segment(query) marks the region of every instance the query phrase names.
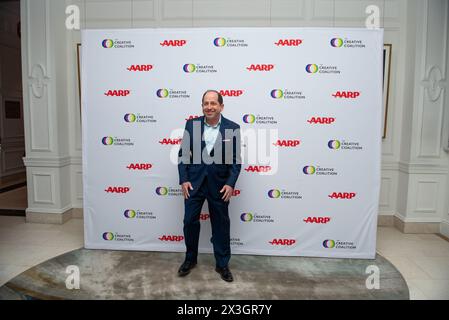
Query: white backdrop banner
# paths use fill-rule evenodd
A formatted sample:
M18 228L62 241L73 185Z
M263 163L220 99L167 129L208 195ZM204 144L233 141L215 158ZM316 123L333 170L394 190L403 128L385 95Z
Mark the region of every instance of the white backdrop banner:
M217 89L224 95L223 115L241 126L243 165L230 206L232 253L241 254L360 258L375 258L380 181L381 129L383 65L383 30L324 28L226 28L198 29L173 29L82 30L82 112L85 248L184 252L183 222L184 204L178 178L176 157L186 120L202 115L201 98L206 89ZM201 214L200 252L212 252L210 220L206 201Z

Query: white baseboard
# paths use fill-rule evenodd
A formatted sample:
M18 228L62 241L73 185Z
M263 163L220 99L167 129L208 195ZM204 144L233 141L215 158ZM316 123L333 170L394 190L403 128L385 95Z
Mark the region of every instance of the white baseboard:
M445 220L443 220L440 224L440 234L441 234L446 237L449 238L449 221Z

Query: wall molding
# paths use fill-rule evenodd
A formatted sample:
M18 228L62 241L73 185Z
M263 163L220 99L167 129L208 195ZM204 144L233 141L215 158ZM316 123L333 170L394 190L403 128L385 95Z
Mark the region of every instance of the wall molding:
M31 175L32 179L32 183L30 185L32 186L33 198L28 200L28 203L32 202L35 203L39 203L45 205L55 205L55 198L56 194L55 185L55 176L53 173L43 172L32 172ZM37 192L39 190L39 186L38 185L39 181L37 181L36 177L49 177L50 187L51 192L49 192L49 198L47 199L39 199ZM43 184L42 182L41 180L41 184Z
M73 156L71 157L70 158L70 164L73 165L82 165L82 157L80 156Z
M383 161L381 163L381 171L399 171L399 162Z
M26 214L26 223L33 223L56 224L63 224L69 220L73 218L72 209L69 205L61 209L48 209L32 208L28 208L25 210Z
M419 222L413 222L413 218L405 218L399 214L395 214L394 219L394 226L400 231L405 234L412 233L432 234L436 234L440 233L441 223L441 219L438 221L422 221L425 220L434 220L432 219L419 219Z
M25 164L26 167L42 167L59 168L67 166L72 164L71 162L71 158L69 157L59 157L61 158L53 157L55 158L50 157L46 157L34 158L24 157L23 160Z
M444 88L443 84L445 84L444 78L443 78L441 69L437 65L432 65L427 72L425 79L421 82L424 87L428 97L431 102L436 102L439 98Z
M449 165L440 164L436 163L430 163L426 164L420 163L412 163L400 161L398 162L399 166L399 171L403 173L412 174L440 174L444 175L449 173Z
M382 161L381 166L381 171L398 171L403 173L412 174L449 174L449 165L445 165L444 163L413 163L401 161L396 162L386 161Z
M440 225L440 233L446 237L449 238L449 220L443 220Z
M401 222L406 223L440 223L444 220L442 218L436 217L405 217L401 214L397 212L394 215L394 217L400 220Z

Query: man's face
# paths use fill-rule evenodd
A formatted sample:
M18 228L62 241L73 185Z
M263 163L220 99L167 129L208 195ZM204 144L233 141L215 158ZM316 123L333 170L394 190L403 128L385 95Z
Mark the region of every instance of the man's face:
M218 101L218 94L215 92L208 92L204 97L202 104L203 113L206 119L207 120L214 121L218 121L221 112L222 112L224 105L222 104L220 105Z

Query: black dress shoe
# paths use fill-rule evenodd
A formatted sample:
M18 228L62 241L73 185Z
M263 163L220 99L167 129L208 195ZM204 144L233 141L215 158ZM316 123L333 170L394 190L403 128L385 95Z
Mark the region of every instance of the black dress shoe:
M183 276L185 276L190 273L191 269L193 269L196 265L198 263L194 262L188 261L187 260L183 262L183 263L180 267L178 271L178 275L182 277Z
M221 268L217 267L216 267L215 271L221 275L221 277L224 281L231 282L233 281L233 276L231 272L228 267Z

